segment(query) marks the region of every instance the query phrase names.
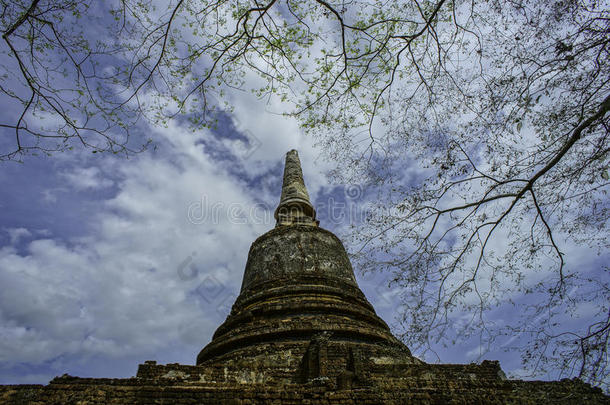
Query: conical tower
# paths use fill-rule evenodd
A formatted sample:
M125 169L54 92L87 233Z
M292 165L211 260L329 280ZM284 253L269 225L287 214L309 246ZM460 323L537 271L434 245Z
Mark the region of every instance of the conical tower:
M240 293L228 317L215 333L212 341L198 354L197 365L234 364L259 368L263 364L288 378L304 379L322 377L335 377L347 372L355 375L361 362L419 363L404 345L392 335L386 323L378 317L357 284L352 267L341 241L332 233L319 227L314 207L309 200L297 152L293 150L287 153L280 203L275 211L276 227L258 238L250 248Z
M309 195L305 186L299 158L296 150L292 150L287 153L283 179L283 183L279 205L276 209L274 215L277 223L276 226L282 226L296 224L313 225L318 226L319 223L316 219L316 212L309 200Z
M55 378L47 385L0 385L0 404L14 405L65 404L187 404L210 405L229 404L324 405L365 404L535 404L609 404L608 398L601 390L576 379L556 381L533 381L507 380L497 361L484 361L480 364L426 364L413 357L405 346L392 336L386 324L377 316L359 288L345 250L335 235L317 226L315 209L309 200L296 150L287 154L282 194L276 214L277 226L257 239L251 246L240 293L228 317L215 333L212 341L198 354L197 365L141 363L136 376L131 378L80 378L66 374Z

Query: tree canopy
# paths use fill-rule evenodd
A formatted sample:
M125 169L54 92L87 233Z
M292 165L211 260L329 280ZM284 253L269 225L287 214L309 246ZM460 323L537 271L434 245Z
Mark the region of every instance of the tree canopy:
M17 119L0 125L12 131L14 141L0 153L8 161L36 151L51 152L85 145L95 152L131 153L145 147L151 140L129 141L130 130L143 117L161 123L179 115L188 117L194 129L213 124L213 109L228 109L222 98L228 89L248 87L247 75L258 74L264 85L250 89L262 98L277 97L290 106L287 114L297 117L305 130L320 141L328 158L337 162L336 179L364 186L371 203L365 222L356 224L352 236L357 264L364 271L386 271L394 274L394 283L401 288L403 338L415 353L425 353L437 345L478 336L483 347L502 342L507 349L520 351L527 367L537 376L550 368L565 376L575 375L597 384L607 384L607 350L610 327L608 268L600 259L598 272L584 272L564 256L571 245L589 246L592 252L604 253L608 247L606 228L608 220L608 146L610 98L610 9L607 2L569 0L538 2L525 0L473 2L454 0L389 2L345 1L177 1L123 0L115 2L26 0L2 2L3 57L0 94L18 110ZM509 309L516 315L491 323L490 314ZM563 323L567 313L581 321Z

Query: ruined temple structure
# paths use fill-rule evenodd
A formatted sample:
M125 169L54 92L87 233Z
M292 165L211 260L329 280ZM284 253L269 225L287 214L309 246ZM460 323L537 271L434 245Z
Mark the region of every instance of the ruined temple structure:
M276 227L254 241L250 249L240 292L229 315L197 357L196 365L160 364L150 360L140 365L135 377L123 379L96 379L65 376L55 378L47 385L17 385L0 387L0 404L241 404L555 404L610 403L602 391L576 379L550 382L507 380L497 361L484 361L480 364L428 364L414 357L406 346L393 336L386 323L378 317L357 284L352 267L341 241L332 233L320 227L305 186L297 152L293 150L287 153L280 203L275 212Z

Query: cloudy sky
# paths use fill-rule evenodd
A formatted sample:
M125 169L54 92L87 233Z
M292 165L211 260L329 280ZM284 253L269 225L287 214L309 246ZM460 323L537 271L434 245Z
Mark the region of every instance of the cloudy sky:
M0 383L45 383L55 376L66 373L79 376L126 377L134 375L138 364L148 360L170 363L194 364L197 354L225 318L239 290L249 247L256 237L275 226L271 216L279 198L284 155L291 148L298 148L309 193L317 207L322 226L341 235L349 224L358 220L359 198L357 185L330 184L325 174L333 165L319 158L320 152L309 138L304 137L294 121L268 112L270 105L244 96L235 100L235 113L222 119L217 130L192 133L175 121L166 128L146 127L158 140L158 147L127 159L81 151L45 157L28 157L23 164L6 162L0 172L2 191L0 215L0 348ZM392 326L399 292L388 288L388 274L362 275L355 269L359 283L376 310ZM440 361L465 363L480 359L481 350L474 340L470 346L439 348ZM485 354L483 358L500 359L506 371L518 369L519 361L499 350Z
M279 199L284 156L289 149L298 148L310 194L325 228L338 232L350 223L350 218L325 208L355 204L358 193L346 196L344 186L328 184L326 174L332 164L321 160L312 140L304 137L296 122L276 114L284 108L278 103L262 101L246 92L237 91L226 94L234 112L220 115L217 129L194 132L181 120L170 121L165 128L143 122L132 131L135 138L154 138L155 147L127 159L82 149L45 156L25 156L23 163L3 162L0 172L0 287L0 384L21 383L47 383L51 378L66 373L79 376L126 377L134 375L138 364L148 360L170 363L194 364L196 356L225 318L239 290L250 244L260 235L274 227L272 214ZM361 282L371 301L381 309L392 309L392 295L383 276L370 276ZM7 97L0 99L0 121L13 123L23 107ZM14 132L1 127L0 147L4 151L13 148ZM8 57L1 62L5 72L18 72L18 66ZM254 76L246 77L246 86L260 85ZM95 30L104 26L92 24L88 33L95 37ZM40 119L29 116L28 121L37 125ZM101 15L108 10L93 10ZM8 56L5 46L1 55Z
M226 316L239 289L249 247L256 237L273 227L272 212L279 199L284 154L293 147L299 150L308 189L318 209L323 227L339 233L350 221L349 215L342 216L323 208L337 203L340 211L357 201L344 193L345 187L329 184L325 177L330 164L318 158L319 152L310 139L305 138L294 121L267 112L270 106L244 95L235 100L235 113L223 117L217 130L191 133L176 120L166 128L145 127L158 141L158 147L127 159L81 151L45 157L29 157L22 163L4 162L0 177L3 186L0 214L0 286L0 383L45 383L56 375L126 377L134 374L138 364L146 360L193 364L196 356ZM360 280L365 292L387 321L391 321L392 293L381 276Z
M276 114L284 108L275 100L260 100L244 92L229 92L226 97L235 111L222 115L217 129L193 132L179 120L170 121L165 128L143 123L137 130L141 138L153 137L157 146L127 159L80 149L47 157L26 157L23 163L3 162L0 171L0 287L0 383L47 383L52 377L66 373L86 377L127 377L135 374L138 364L148 360L169 363L195 364L195 357L227 315L239 289L249 248L254 239L274 226L272 214L279 199L284 154L295 147L299 152L307 185L323 227L341 235L362 217L356 215L365 203L357 184L331 184L326 176L334 164L320 158L321 152L312 139L305 137L295 121ZM440 361L464 363L486 359L500 359L504 371L519 373L520 358L503 352L501 345L489 353L473 339L455 347L439 348ZM355 269L359 283L380 316L393 326L399 291L388 288L389 275L379 274L363 276ZM590 252L568 246L570 264L579 263L583 269L600 269L604 257L591 257ZM417 162L406 162L401 168L415 177L420 169ZM19 112L0 102L3 121ZM7 129L1 129L0 147L12 136ZM246 88L260 85L253 77L246 77ZM496 313L497 320L509 318L506 313ZM505 345L516 343L509 338Z

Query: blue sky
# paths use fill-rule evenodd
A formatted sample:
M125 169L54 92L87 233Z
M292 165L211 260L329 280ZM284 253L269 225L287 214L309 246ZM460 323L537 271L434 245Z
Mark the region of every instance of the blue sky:
M165 128L147 128L159 141L159 148L125 159L80 150L51 157L30 157L22 164L5 162L0 177L3 186L0 228L0 277L4 292L0 298L0 382L5 383L45 383L56 375L126 377L134 374L138 364L146 360L193 364L197 354L225 318L239 289L249 247L256 237L275 226L271 215L279 199L284 153L293 147L299 150L307 185L324 227L341 235L350 223L359 222L365 190L356 185L329 184L325 174L332 166L318 157L320 151L300 131L294 121L266 113L264 104L244 99L245 109L238 104L234 116L221 121L220 135L209 130L190 135L177 121ZM389 274L362 275L355 269L361 287L382 318L392 326L401 291L388 288ZM459 347L438 348L441 362L468 362L480 359L476 338ZM485 354L482 358L501 359L504 370L519 368L519 360L499 350ZM257 148L251 151L242 144L249 137L256 137ZM238 126L250 128L246 134L235 132Z
M0 286L0 383L47 383L52 377L66 373L86 377L126 377L134 375L138 364L148 360L170 363L194 364L196 356L226 316L240 287L250 243L274 226L273 211L279 199L284 154L295 147L299 151L306 182L322 226L342 236L348 233L349 224L359 225L373 196L358 184L331 184L327 175L335 164L320 157L325 151L310 138L304 136L296 121L277 114L287 108L276 99L260 100L245 91L227 91L226 99L234 111L220 113L218 129L193 132L181 119L171 120L165 128L142 121L133 134L136 139L154 138L156 147L126 159L79 148L50 156L27 156L23 163L3 162L0 172ZM475 336L452 347L438 347L439 360L448 363L463 363L498 358L505 372L520 374L520 359L502 349L523 342L510 337L498 342L491 351L481 347ZM364 292L382 318L394 327L402 291L388 287L390 274L361 274L356 267L356 275ZM585 248L565 244L568 265L607 280L607 273L599 272L608 256L595 256ZM388 165L393 170L404 170L404 185L425 178L418 162L407 159ZM492 322L510 322L517 314L504 306L490 313ZM5 99L0 99L0 118L10 121L19 111ZM262 82L254 75L245 75L245 87L260 87ZM0 129L2 148L14 137L9 129ZM503 238L496 239L494 248L502 248ZM345 240L348 250L356 249Z
M359 195L346 195L342 185L330 185L325 176L331 165L318 158L319 150L301 132L294 121L266 112L266 105L244 96L233 116L223 116L217 129L192 134L176 120L166 128L142 127L156 138L158 147L126 159L82 150L45 157L26 157L23 163L5 162L0 177L3 187L0 216L0 275L4 291L0 299L0 382L5 383L45 383L56 375L126 377L134 374L138 364L146 360L193 364L198 351L206 344L225 317L239 289L249 246L255 238L275 226L271 215L279 199L284 153L293 147L299 150L306 181L324 228L338 232L350 222L349 209ZM378 305L381 315L390 323L392 314L385 277L367 277L361 283L370 300Z

